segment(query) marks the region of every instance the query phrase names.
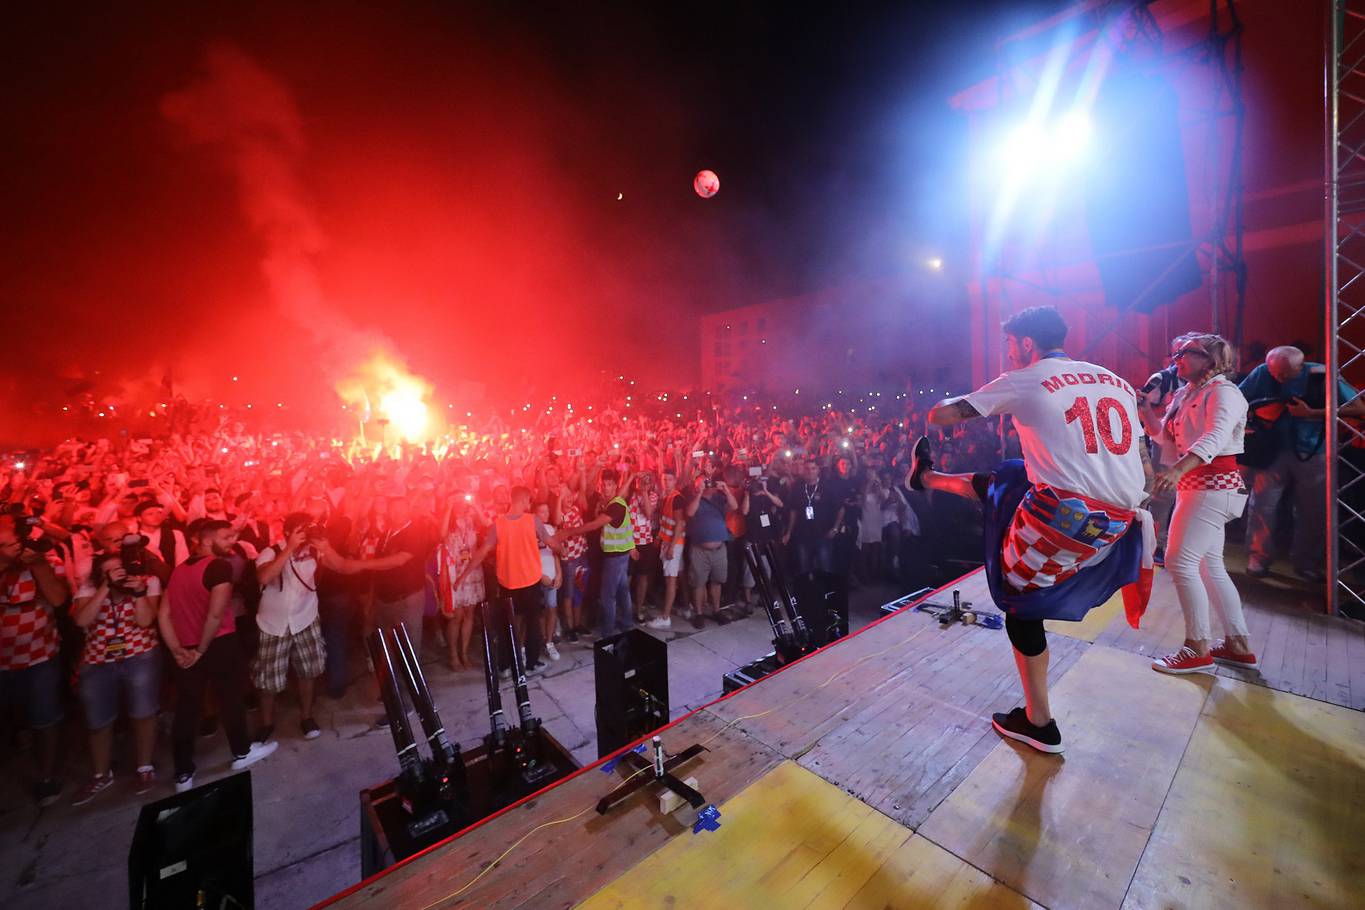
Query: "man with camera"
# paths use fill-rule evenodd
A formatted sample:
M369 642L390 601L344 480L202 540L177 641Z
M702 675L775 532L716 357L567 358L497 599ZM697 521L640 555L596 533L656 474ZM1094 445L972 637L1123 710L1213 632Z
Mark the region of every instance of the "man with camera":
M46 557L46 547L32 538L33 520L24 515L0 514L0 619L0 716L8 716L15 704L22 708L37 744L38 778L33 791L40 805L51 806L60 796L62 786L56 775L59 727L63 718L62 697L62 672L58 658L60 644L54 611L68 600L69 588Z
M86 717L94 775L73 799L73 805L82 806L113 785L111 762L113 731L121 700L126 706L133 732L136 767L136 794L145 794L155 785L156 775L152 764L161 678L161 655L156 620L161 590L160 581L151 570L154 560L145 553L145 536L129 534L121 523L112 523L100 529L100 538L121 537L120 546L108 548L95 559L90 578L83 583L75 598L71 619L86 633L77 676L77 687Z
M1253 415L1248 422L1246 450L1241 459L1250 489L1248 516L1249 548L1247 574L1258 578L1268 576L1273 559L1273 522L1285 486L1292 482L1294 490L1293 566L1299 576L1313 583L1325 580L1321 567L1324 548L1326 463L1325 438L1325 384L1328 372L1322 364L1307 362L1301 349L1282 345L1267 352L1265 363L1257 366L1239 385ZM1339 410L1344 416L1365 417L1365 402L1356 399L1357 392L1343 381L1338 381Z
M308 512L293 512L284 519L283 542L263 549L255 561L262 594L255 620L259 630L259 643L251 679L259 694L260 724L255 740L258 744L271 741L274 730L276 696L284 690L289 669L292 665L297 682L301 714L300 727L305 739L316 739L321 732L313 716L315 681L326 668L326 650L320 625L317 574L319 566L344 576L367 570L388 570L407 564L413 556L407 551L371 560L346 559L331 546L324 526L315 522Z
M688 552L688 579L692 592L693 608L692 625L701 629L707 616L722 626L731 620L720 611L722 588L728 577L727 543L732 536L726 522L727 512L738 510L738 503L728 484L718 477L712 478L701 472L697 477L686 508Z
M1163 412L1175 394L1185 384L1177 375L1177 365L1173 363L1151 374L1146 382L1138 391L1137 399L1140 406L1149 406ZM1163 564L1170 520L1175 504L1175 490L1163 489L1151 496L1147 505L1155 524L1157 546L1155 558L1158 565ZM1180 457L1173 442L1163 436L1163 441L1148 440L1149 452L1154 471L1161 472L1173 466ZM1177 336L1171 343L1170 354L1173 359L1187 341L1201 334L1191 332Z

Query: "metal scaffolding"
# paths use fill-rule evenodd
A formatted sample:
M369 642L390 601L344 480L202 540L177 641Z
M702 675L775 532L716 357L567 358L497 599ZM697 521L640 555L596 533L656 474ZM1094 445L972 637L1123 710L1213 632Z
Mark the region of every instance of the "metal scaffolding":
M1343 411L1361 396L1342 401L1337 389L1342 381L1356 389L1364 386L1358 379L1365 370L1365 0L1328 0L1325 57L1325 118L1324 207L1326 367L1327 505L1326 549L1327 609L1334 614L1344 609L1357 614L1365 605L1365 447L1365 429L1343 417Z

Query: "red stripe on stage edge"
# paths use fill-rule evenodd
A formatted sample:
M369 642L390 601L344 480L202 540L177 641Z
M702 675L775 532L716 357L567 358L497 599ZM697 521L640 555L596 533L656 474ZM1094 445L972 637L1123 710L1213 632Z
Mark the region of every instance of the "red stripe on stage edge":
M942 585L895 612L879 618L852 633L826 645L730 693L724 694L710 702L697 707L676 719L563 778L558 780L422 850L314 905L312 910L320 910L347 898L389 874L454 841L483 825L540 796L549 790L559 786L627 752L698 713L764 682L829 648L839 645L914 607L928 599L976 574L984 571L984 567L978 567Z

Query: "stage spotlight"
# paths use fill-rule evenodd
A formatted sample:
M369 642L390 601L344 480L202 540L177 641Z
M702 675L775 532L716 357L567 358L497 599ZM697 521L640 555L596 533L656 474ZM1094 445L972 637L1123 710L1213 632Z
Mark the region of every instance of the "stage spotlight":
M935 256L927 259L925 264L931 271L941 271L944 264L942 258Z
M1084 111L1075 110L1049 121L1029 120L1011 129L1002 148L1002 161L1007 173L1017 176L1031 175L1045 170L1056 174L1058 166L1074 166L1083 160L1091 143L1092 129L1090 118Z
M1057 156L1065 161L1076 162L1083 158L1088 150L1091 136L1091 124L1087 115L1080 111L1072 111L1061 118L1056 125L1053 138Z
M1031 173L1044 163L1049 156L1049 136L1040 123L1029 121L1014 128L1010 133L1002 150L1002 158L1007 171L1016 174L1026 174Z

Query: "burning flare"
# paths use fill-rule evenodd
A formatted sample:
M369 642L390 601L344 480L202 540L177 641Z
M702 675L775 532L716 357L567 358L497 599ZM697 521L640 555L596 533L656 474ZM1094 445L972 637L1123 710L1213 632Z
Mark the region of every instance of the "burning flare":
M389 439L371 438L372 442L404 441L409 442L426 442L438 434L432 424L426 399L433 389L429 383L408 371L401 362L382 351L377 351L370 360L357 369L352 376L338 385L336 390L342 399L359 412L362 423L371 423L373 419L386 422ZM381 437L386 434L382 428L371 428L370 437Z

